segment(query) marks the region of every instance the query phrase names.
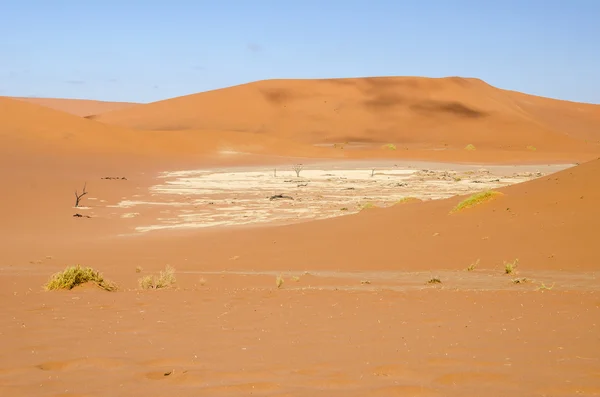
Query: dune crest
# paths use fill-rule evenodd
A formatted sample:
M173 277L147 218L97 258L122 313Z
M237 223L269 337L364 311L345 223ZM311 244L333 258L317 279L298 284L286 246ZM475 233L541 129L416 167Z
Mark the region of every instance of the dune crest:
M128 102L96 101L98 100L76 99L52 98L24 97L12 97L12 99L20 100L26 102L44 106L52 109L61 111L81 117L93 116L93 115L112 111L125 109L139 104L138 103Z

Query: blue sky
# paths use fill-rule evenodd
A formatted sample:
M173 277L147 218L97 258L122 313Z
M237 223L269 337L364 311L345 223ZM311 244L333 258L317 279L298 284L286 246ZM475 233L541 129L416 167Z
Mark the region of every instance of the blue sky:
M147 102L258 80L276 78L306 78L405 75L436 77L451 76L478 77L498 87L569 100L600 103L600 0L571 0L472 1L462 0L361 0L237 0L169 0L0 0L0 95L79 98Z

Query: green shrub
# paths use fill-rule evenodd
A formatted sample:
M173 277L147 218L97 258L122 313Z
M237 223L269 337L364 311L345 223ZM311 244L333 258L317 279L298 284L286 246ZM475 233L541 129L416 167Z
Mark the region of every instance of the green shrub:
M46 291L65 289L70 290L79 285L91 282L97 285L101 288L107 291L112 291L117 289L117 285L112 282L104 279L100 273L89 267L83 268L79 265L67 267L64 271L53 274L45 286Z

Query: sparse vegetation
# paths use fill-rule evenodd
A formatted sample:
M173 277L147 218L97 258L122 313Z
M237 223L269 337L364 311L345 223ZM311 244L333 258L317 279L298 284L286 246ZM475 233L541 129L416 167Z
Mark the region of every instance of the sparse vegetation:
M500 192L488 190L489 191L480 192L472 195L466 199L460 202L450 213L454 213L465 209L470 208L493 199L497 196L501 194Z
M172 287L176 283L175 270L172 266L167 265L164 271L160 271L159 275L148 275L141 278L138 281L140 288L145 289L163 289Z
M525 278L517 278L512 280L512 282L515 284L522 284L529 283L530 281L529 279Z
M63 289L70 290L76 286L90 282L107 291L113 291L117 289L117 285L112 282L104 279L100 273L89 267L83 268L79 265L67 267L64 271L53 274L49 280L44 286L47 291L54 290L59 290Z
M348 208L347 207L343 207L339 210L344 211L348 211Z
M278 275L276 279L276 287L279 289L283 286L284 282L282 275Z
M135 270L137 274L138 273L141 273L143 269L142 268L141 266L137 266Z
M426 282L428 283L426 284L440 284L442 283L440 278L434 277L432 278Z
M361 284L366 285L371 284L371 281L367 280L361 280Z
M517 271L516 270L518 263L518 261L520 260L516 259L512 262L504 262L504 268L505 274L509 274L507 275L513 274Z
M541 291L543 292L545 290L552 290L555 284L554 282L550 287L547 286L542 282L538 288L537 287L536 291Z
M300 174L303 169L304 168L302 164L297 164L292 167L292 168L296 174L297 177L300 177Z
M392 144L393 143L389 143L382 146L386 149L391 150L395 150L397 149L396 145Z
M75 190L75 196L76 198L75 207L79 207L80 202L83 197L84 196L88 193L86 190L86 183L84 183L82 193L78 193L78 190Z
M375 205L372 203L370 202L368 202L366 203L361 206L361 210L366 209L370 209L375 208Z
M300 277L298 276L293 276L292 278L294 282L298 282L300 281Z
M411 202L420 202L421 200L415 197L405 197L395 202L394 205L410 203Z
M471 151L475 151L476 149L476 147L472 144L468 144L465 148L465 150Z
M460 177L455 176L454 178L453 176L453 180L456 182L459 182L463 179Z
M477 259L477 260L469 265L466 270L469 271L474 271L479 264L480 263L480 259Z
M536 151L537 149L536 147L529 145L531 146L527 146L527 149L531 151Z

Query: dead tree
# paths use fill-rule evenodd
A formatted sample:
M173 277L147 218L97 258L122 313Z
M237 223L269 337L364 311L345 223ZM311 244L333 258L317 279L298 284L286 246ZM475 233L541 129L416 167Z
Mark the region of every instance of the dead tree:
M300 173L303 169L303 165L301 164L297 164L292 167L292 168L295 172L297 177L299 177Z
M76 200L75 207L78 207L83 196L84 196L87 194L86 187L86 183L85 183L81 194L79 194L77 190L75 190L75 194Z

